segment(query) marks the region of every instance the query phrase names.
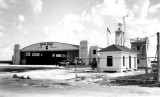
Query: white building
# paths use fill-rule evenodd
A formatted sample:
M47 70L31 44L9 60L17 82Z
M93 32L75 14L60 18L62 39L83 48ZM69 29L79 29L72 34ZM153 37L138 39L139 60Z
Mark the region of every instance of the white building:
M99 51L98 50L100 59L99 67L101 71L115 71L120 72L124 71L129 70L137 69L137 55L138 53L126 47L124 47L117 45L112 45L110 46L105 48Z
M145 38L138 38L132 39L130 40L131 44L131 49L139 53L137 57L137 67L139 68L143 68L150 67L151 63L150 64L150 59L148 57L148 52L147 54L148 50L149 41L147 37Z

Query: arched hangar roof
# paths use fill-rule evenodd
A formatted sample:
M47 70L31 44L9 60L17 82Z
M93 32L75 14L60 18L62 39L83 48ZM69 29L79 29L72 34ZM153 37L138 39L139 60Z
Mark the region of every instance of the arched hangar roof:
M19 50L22 51L26 52L29 51L64 51L75 50L79 50L79 45L67 44L67 43L53 42L40 42L42 43L38 43L30 45Z

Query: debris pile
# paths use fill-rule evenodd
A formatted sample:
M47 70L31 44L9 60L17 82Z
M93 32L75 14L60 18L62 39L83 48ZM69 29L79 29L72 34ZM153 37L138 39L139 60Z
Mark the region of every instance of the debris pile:
M13 78L26 79L31 79L29 76L25 77L23 76L19 76L15 74L11 77Z

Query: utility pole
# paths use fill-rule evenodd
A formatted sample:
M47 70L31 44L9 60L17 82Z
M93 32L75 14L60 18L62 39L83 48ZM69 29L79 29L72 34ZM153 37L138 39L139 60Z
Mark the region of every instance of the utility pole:
M126 29L125 18L129 16L127 15L122 17L124 24L124 30L123 35L123 39L124 43L123 41L123 46L125 46L125 33Z
M158 31L157 34L157 82L160 82L160 33Z

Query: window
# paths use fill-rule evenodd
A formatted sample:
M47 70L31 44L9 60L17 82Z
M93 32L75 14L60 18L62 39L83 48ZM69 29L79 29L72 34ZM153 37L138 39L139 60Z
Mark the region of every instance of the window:
M129 68L131 68L131 56L129 56Z
M93 50L93 54L96 54L96 50Z
M140 62L139 58L138 60L137 58L137 64L141 63Z
M125 56L123 56L123 66L125 66Z
M46 50L48 50L48 46L46 46Z
M56 54L56 57L61 57L61 54Z
M52 57L55 57L55 54L52 54Z
M107 56L107 66L113 66L113 60L112 56Z
M26 56L30 56L30 53L28 52L26 52Z
M139 51L140 50L140 46L137 46L137 50Z
M66 58L66 54L62 54L62 57L65 58Z
M32 56L40 56L40 54L38 53L32 53Z

